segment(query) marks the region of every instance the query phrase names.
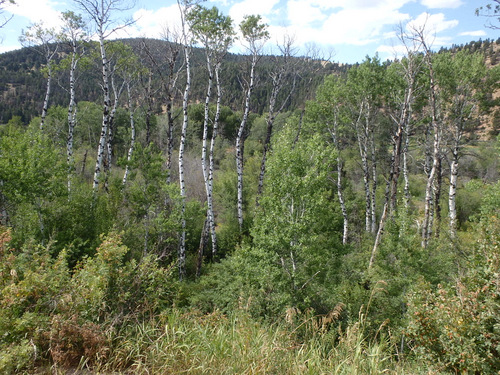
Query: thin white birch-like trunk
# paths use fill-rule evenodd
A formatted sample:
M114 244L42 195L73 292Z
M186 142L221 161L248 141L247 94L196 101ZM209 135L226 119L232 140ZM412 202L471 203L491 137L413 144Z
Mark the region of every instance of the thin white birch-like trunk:
M253 52L250 73L250 80L245 99L245 106L242 120L239 127L236 139L236 153L237 175L237 213L240 232L243 230L243 168L244 136L245 128L247 123L250 107L250 100L253 89L254 83L255 68L257 61L257 54Z
M443 175L442 162L442 151L440 150L437 169L436 178L433 187L435 214L435 236L437 239L440 235L441 217L441 205L440 201L442 188L442 179ZM432 223L431 226L432 229Z
M410 201L410 187L409 176L408 163L409 141L409 126L407 125L405 133L405 144L403 150L403 167L404 189L404 203L405 209L408 213Z
M464 119L463 117L465 102L459 103L460 110L459 108L460 117L455 121L454 143L451 151L452 153L452 159L450 165L450 181L448 201L449 209L449 226L450 236L452 239L456 239L457 225L457 219L456 198L459 169L460 150L462 135L463 137L464 123Z
M205 98L204 109L204 118L202 138L202 153L201 158L202 170L205 184L205 188L208 196L208 175L207 154L208 134L209 112L209 106L213 81L213 71L209 54L207 53L206 57L207 59L208 82L207 86L207 90Z
M212 242L212 254L217 253L217 245L215 229L215 221L213 209L213 199L211 178L213 178L213 150L216 133L216 128L212 133L210 145L210 155L208 155L208 165L207 163L208 141L208 127L210 119L209 107L213 83L213 73L214 75L210 53L207 51L206 57L207 61L207 69L209 77L204 107L204 118L202 142L202 169L205 185L207 200L207 218L208 222L207 224L210 231ZM203 232L202 237L206 235Z
M436 91L432 63L430 60L430 52L427 50L427 63L429 68L430 80L430 96L431 118L431 124L433 133L432 166L427 181L425 193L425 202L422 235L422 247L426 247L432 231L433 211L432 207L433 205L433 187L438 170L441 136L441 132L437 116L437 106Z
M125 186L130 170L129 164L131 160L134 149L135 143L136 133L134 117L134 111L132 107L132 102L131 95L130 84L128 81L126 84L128 97L129 117L130 124L131 130L131 141L127 156L127 164L125 169L124 176L122 182Z
M103 114L100 138L99 141L94 175L93 186L94 193L97 190L103 162L106 144L106 139L108 132L110 103L109 80L108 62L105 47L104 33L100 29L99 37L100 51L102 62L102 77L103 81L102 85L103 93Z
M52 71L52 65L51 61L48 61L47 64L48 77L47 80L46 92L45 96L42 110L40 126L40 130L43 130L48 110L48 105L51 91Z
M167 184L171 184L171 173L172 159L174 147L174 139L173 134L174 126L173 103L173 93L176 88L177 79L179 72L175 73L175 64L178 57L179 51L171 47L171 56L169 59L168 82L165 87L166 91L166 108L168 124L167 127L167 156L166 167L168 171L167 180L166 179Z
M457 186L458 176L458 168L459 162L458 151L456 146L453 151L453 158L451 162L450 169L450 175L449 198L449 216L450 236L452 239L456 238L457 222L456 197Z
M371 129L370 136L369 140L370 140L371 163L372 173L371 177L372 181L371 194L371 231L374 235L377 229L376 216L376 200L377 178L377 167L376 152L374 134L374 129Z
M220 63L218 63L215 68L215 75L217 91L216 113L215 114L212 132L212 136L210 145L209 158L208 190L207 199L209 212L212 218L210 232L211 230L212 246L212 254L214 257L217 253L218 247L216 232L215 216L213 208L213 187L214 165L214 159L215 141L218 134L218 128L220 119L221 105L222 91L220 79Z
M113 106L110 112L109 119L108 131L107 144L107 161L105 170L108 174L112 165L112 149L114 138L115 129L114 128L114 122L118 106L120 96L125 86L125 82L124 80L119 88L116 87L116 83L114 78L112 75L111 80L111 85L114 97L113 102Z
M186 79L186 83L183 96L183 103L182 107L183 113L183 120L181 130L181 135L179 147L178 164L179 162L179 179L181 202L181 230L178 257L179 280L184 280L186 273L185 267L186 259L186 193L184 171L184 153L185 149L188 123L188 108L191 83L190 48L188 44L188 39L185 21L184 17L188 9L182 9L180 0L177 1L181 12L183 40L183 46L185 58Z
M344 245L348 242L349 223L347 209L345 203L343 188L342 186L343 182L342 176L343 170L343 162L340 153L340 144L338 140L338 133L337 120L337 116L335 113L335 118L333 128L329 130L334 144L337 151L337 194L341 208L343 219L343 234L342 241Z
M371 219L372 219L371 208L371 198L369 169L367 156L368 152L367 141L366 126L361 126L361 118L364 111L365 104L364 100L360 106L360 112L355 124L359 152L361 159L361 163L363 174L363 179L365 198L365 231L370 232L372 228Z
M266 120L267 128L265 141L263 147L263 152L259 176L256 200L256 206L259 206L259 199L263 191L263 186L266 167L267 154L271 147L271 140L273 129L274 121L277 115L279 115L292 95L295 89L296 77L294 76L290 90L278 109L276 109L276 104L279 93L280 93L285 85L285 81L287 72L290 68L290 58L291 40L284 44L286 45L282 50L285 52L283 57L285 60L281 63L283 64L276 73L272 74L272 78L273 86L269 101L269 112Z
M71 182L72 174L74 169L73 150L74 134L74 130L76 122L76 114L75 91L75 73L78 61L77 56L76 45L77 44L73 43L73 51L70 66L70 77L69 75L70 91L69 89L70 97L67 114L68 126L67 151L68 177L67 186L68 192L71 192Z
M369 271L371 269L375 261L376 255L378 251L378 246L379 246L384 232L385 226L388 216L391 197L390 198L391 192L392 179L394 172L394 160L397 149L396 142L393 146L393 151L391 159L391 165L390 178L387 180L385 193L384 204L377 231L368 267Z

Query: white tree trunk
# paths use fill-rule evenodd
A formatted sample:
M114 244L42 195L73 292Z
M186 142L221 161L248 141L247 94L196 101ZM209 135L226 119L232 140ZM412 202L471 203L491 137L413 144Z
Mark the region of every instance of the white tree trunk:
M335 112L335 117L333 127L329 129L334 144L337 151L337 193L340 205L343 218L343 235L342 239L344 246L348 241L349 223L347 209L345 203L343 188L343 180L342 176L343 170L343 163L342 159L340 155L341 150L340 147L340 143L338 140L337 115Z
M178 159L179 165L179 175L180 193L182 202L181 209L181 231L179 249L178 258L179 278L182 280L185 276L186 248L185 244L186 238L186 220L185 216L186 204L186 194L184 172L184 152L185 148L188 122L188 106L191 83L190 56L190 51L186 39L184 48L186 63L186 84L183 97L183 121L181 131L181 135L179 147L179 155Z
M449 199L449 205L450 235L453 240L456 236L457 224L456 195L458 175L458 150L454 149L453 152L453 158L451 162L450 169L450 176Z
M371 194L371 231L374 235L377 229L376 216L376 200L377 178L377 167L376 152L374 134L374 129L372 129L370 135L370 141L371 161L372 173L371 177L372 181Z
M250 75L250 80L245 99L245 106L242 120L239 127L236 139L236 153L237 175L237 211L239 227L241 232L243 228L243 167L244 158L243 160L244 146L244 133L249 114L251 93L253 92L255 68L257 61L257 55L255 52L252 56Z
M124 176L122 182L125 186L130 170L129 164L131 160L134 149L135 143L136 134L134 116L134 111L132 107L132 103L130 85L128 81L126 85L127 87L128 101L129 113L129 117L131 129L131 141L127 156L127 164L125 169Z
M261 162L261 166L258 183L256 202L256 206L259 206L259 199L262 194L266 166L267 154L271 147L271 140L275 117L280 114L293 93L295 88L296 79L294 75L290 90L286 98L281 103L280 107L277 110L276 107L278 96L286 84L285 80L290 63L289 59L290 55L290 51L289 48L283 48L286 53L283 57L285 59L277 71L271 74L272 82L273 86L269 100L269 110L266 122L267 126L266 136L263 148L263 153Z
M371 195L370 186L369 179L370 181L368 166L367 154L366 139L364 135L359 132L357 136L362 168L363 173L363 177L365 197L365 231L370 233L371 229L371 220L372 216L371 211Z
M43 130L48 110L48 105L51 91L52 71L52 65L50 59L47 63L48 73L46 92L45 96L42 110L40 126L40 130Z
M403 151L403 166L404 188L404 203L406 211L408 212L409 208L410 200L410 186L409 177L408 162L409 142L409 138L408 131L406 131L405 141L405 145Z
M425 193L425 202L422 235L422 247L426 247L432 231L433 211L432 207L433 205L433 187L438 170L440 154L441 130L438 121L436 91L432 66L429 53L427 56L428 61L430 78L430 95L431 117L431 124L433 133L432 166L427 181Z
M218 248L216 232L216 227L215 216L213 208L213 187L214 165L214 157L215 141L218 134L218 129L220 118L221 105L222 91L219 72L220 70L220 64L217 64L215 68L215 74L217 90L217 94L216 111L213 124L212 135L210 146L209 159L208 190L207 198L209 213L211 216L210 228L212 241L212 254L214 257L217 253Z
M109 80L108 62L105 47L104 33L101 29L99 37L100 51L102 62L102 76L103 82L102 86L104 99L103 102L103 114L101 130L97 154L95 170L94 174L93 187L94 193L97 190L103 162L106 144L106 140L108 132L110 103Z
M215 229L215 221L213 207L212 178L213 180L213 151L216 134L215 123L210 144L210 153L208 156L208 165L207 163L208 141L208 127L210 119L209 106L213 82L213 71L212 64L209 52L206 55L207 61L207 68L209 76L205 101L204 110L204 120L202 142L202 168L207 199L207 224L210 231L212 242L212 253L214 256L217 251L217 243ZM219 106L220 86L218 81L217 84L217 102ZM202 237L206 235L202 232Z
M119 88L116 87L116 83L114 78L112 75L111 80L111 85L114 97L113 102L113 106L110 112L109 119L108 127L107 148L107 152L106 173L109 173L112 165L112 149L114 138L115 129L114 126L114 122L118 106L119 99L123 90L125 86L125 82L124 80Z
M73 50L70 67L70 75L69 79L70 87L70 97L67 116L68 124L67 152L68 176L67 186L68 192L71 192L71 179L74 168L73 152L74 132L75 125L76 121L76 114L75 91L75 73L78 61L77 56L76 46L77 45L73 44Z

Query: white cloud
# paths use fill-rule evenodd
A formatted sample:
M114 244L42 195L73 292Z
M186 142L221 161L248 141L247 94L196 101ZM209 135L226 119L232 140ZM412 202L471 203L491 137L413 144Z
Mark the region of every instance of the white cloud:
M342 43L358 45L362 45L379 40L383 35L383 28L388 25L392 25L407 20L410 15L401 13L396 9L392 9L389 7L379 7L381 8L349 9L345 9L332 14L324 24L320 36L321 42L330 43Z
M445 20L445 16L443 13L431 14L424 12L415 19L411 21L407 24L407 29L423 30L427 36L439 33L446 30L456 27L460 22L457 20Z
M308 25L312 23L322 21L327 17L320 7L314 6L313 7L313 3L307 0L289 0L287 7L288 20L289 20L291 24L299 27Z
M162 36L166 29L167 29L171 32L179 31L181 27L180 16L180 11L178 5L176 4L167 7L162 7L155 11L140 9L133 14L133 18L135 22L132 26L126 29L126 31L130 37L143 36L158 38Z
M244 0L238 3L237 3L231 7L229 11L229 16L234 20L235 24L239 24L243 19L247 15L260 14L265 21L265 17L271 15L273 11L274 6L278 4L280 0Z
M483 30L478 30L474 31L470 31L462 32L458 35L461 36L465 36L482 37L487 36L487 33Z
M403 45L400 44L396 45L380 45L376 50L381 56L382 60L386 59L390 59L399 58L405 55L407 52L406 48Z
M5 10L16 16L26 17L31 23L37 23L41 22L52 27L57 27L61 25L60 12L55 9L60 3L48 0L16 0L16 4L9 4L5 6Z
M430 9L449 8L454 9L460 7L464 3L460 0L422 0L421 3L423 5Z

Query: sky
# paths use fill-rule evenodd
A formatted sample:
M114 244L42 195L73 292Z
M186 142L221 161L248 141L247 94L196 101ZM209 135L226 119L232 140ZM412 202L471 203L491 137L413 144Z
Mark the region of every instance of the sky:
M235 25L239 24L245 15L259 14L267 25L271 36L266 45L266 53L277 53L277 46L287 36L292 37L300 55L314 47L324 57L330 57L332 61L349 64L360 62L367 56L374 56L377 52L382 60L391 59L401 55L401 47L396 36L397 25L425 25L429 43L434 50L481 39L496 39L500 37L500 31L484 27L488 19L475 16L475 8L487 4L489 0L213 0L202 3L207 7L217 6L223 14L231 16ZM59 13L70 9L80 13L71 0L16 0L17 5L7 5L3 10L0 19L13 18L0 31L0 52L21 48L18 38L31 24L43 21L46 27L57 27L60 23ZM133 25L121 30L113 37L145 37L160 38L166 27L174 31L180 24L179 9L176 0L136 0L134 8L127 11L115 13L114 17L118 23L128 17L136 21ZM231 52L244 52L243 46L236 42Z

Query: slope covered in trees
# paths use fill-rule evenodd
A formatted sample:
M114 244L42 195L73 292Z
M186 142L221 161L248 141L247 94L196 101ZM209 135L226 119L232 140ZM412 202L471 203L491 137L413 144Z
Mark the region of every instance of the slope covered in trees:
M31 49L26 47L18 50L0 54L0 92L3 98L0 104L0 121L5 123L13 116L20 116L24 123L28 123L33 117L38 116L44 100L38 93L43 90L46 80L42 69L45 65L42 55ZM297 63L303 65L303 74L297 84L296 94L287 105L287 109L298 107L308 100L311 93L325 75L344 72L346 67L332 62L324 63L319 66L312 60L296 57ZM223 98L223 104L234 109L239 109L244 101L241 86L241 79L246 59L244 55L229 54L225 56L221 74L225 79L225 88L226 94ZM124 39L123 43L131 47L141 58L141 63L153 70L156 64L164 64L164 54L169 48L170 42L158 39ZM266 79L277 57L270 56L263 56L258 73L262 80L262 84L252 103L254 112L261 114L266 111L266 105L270 89L270 82ZM99 86L98 77L95 72L95 66L86 66L83 71L77 87L77 97L93 102L99 100L101 93ZM199 48L193 48L193 73L194 79L192 93L193 102L204 101L204 75L203 51ZM59 73L58 81L55 85L51 99L53 105L65 105L67 101L66 91L59 85L66 85L67 77ZM63 46L58 53L60 59L66 56L70 51ZM161 78L154 74L152 85L159 88ZM155 109L156 115L163 111L159 102ZM176 93L175 98L175 104L180 105L181 97ZM175 66L176 70L181 69L181 60ZM90 45L86 48L90 51L96 45Z
M436 53L429 48L422 29L407 30L399 35L407 53L399 60L385 64L376 56L342 69L317 59L294 57L292 42L281 45L281 56L262 56L262 44L267 40L267 27L258 16L248 16L240 26L249 48L249 56L225 54L237 28L214 8L186 7L184 37L175 41L144 40L110 41L104 36L99 45L74 40L78 48L60 47L55 64L55 78L63 86L51 92L45 120L41 120L47 80L40 57L31 48L1 55L4 124L0 125L0 371L8 373L85 368L95 372L172 373L497 373L500 369L498 360L499 330L500 145L496 125L500 69L490 51L499 52L493 41ZM78 31L79 21L69 25Z

